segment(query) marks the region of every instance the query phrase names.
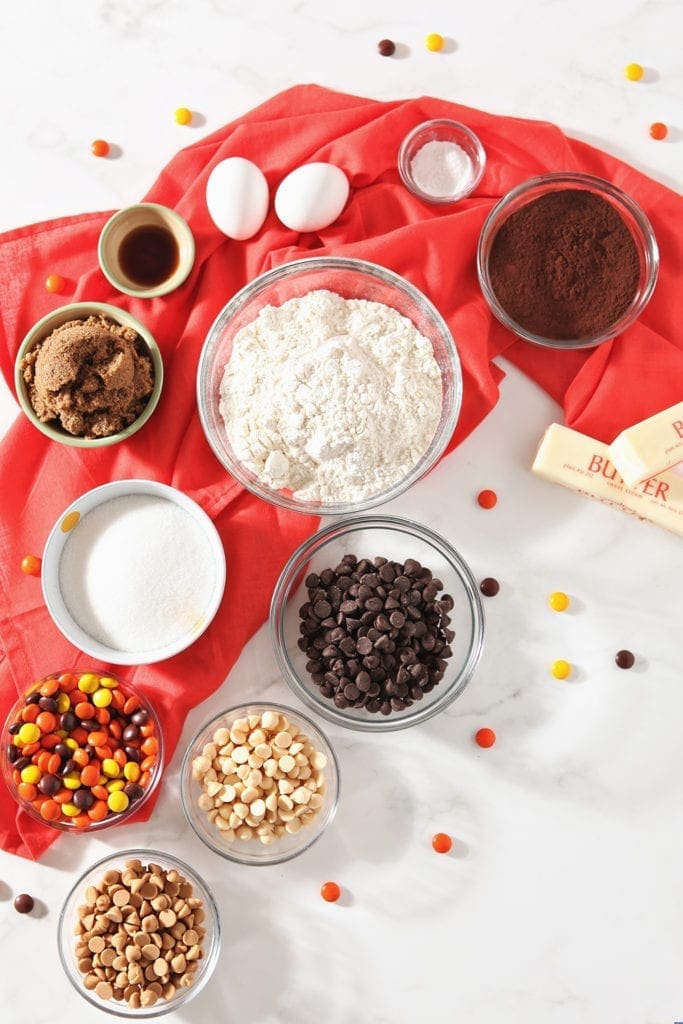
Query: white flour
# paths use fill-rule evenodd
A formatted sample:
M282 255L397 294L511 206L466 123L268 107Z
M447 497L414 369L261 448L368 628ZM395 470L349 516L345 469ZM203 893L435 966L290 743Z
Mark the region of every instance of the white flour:
M359 500L387 489L411 470L428 447L439 422L442 400L441 374L430 344L408 319L383 303L343 298L328 290L314 290L279 307L265 306L254 321L238 331L222 381L220 409L231 445L239 458L264 482L275 489L290 489L297 498L326 502Z

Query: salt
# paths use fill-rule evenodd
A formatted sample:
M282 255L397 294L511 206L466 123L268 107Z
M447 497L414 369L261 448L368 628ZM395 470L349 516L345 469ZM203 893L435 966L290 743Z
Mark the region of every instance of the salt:
M473 167L472 160L464 149L454 142L434 140L427 143L420 148L411 161L410 168L412 177L417 187L426 194L435 198L443 198L459 193L466 188L473 176Z
M141 494L111 499L84 515L67 540L60 559L59 580L62 597L71 616L86 633L100 643L122 652L145 652L157 650L180 640L200 624L209 607L216 582L216 571L211 544L202 526L185 510L165 498Z

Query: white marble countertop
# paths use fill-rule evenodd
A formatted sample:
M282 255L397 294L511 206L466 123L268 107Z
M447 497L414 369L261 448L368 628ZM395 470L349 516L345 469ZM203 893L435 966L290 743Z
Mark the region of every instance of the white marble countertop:
M680 538L533 478L527 469L542 431L562 413L537 387L508 366L499 404L482 426L426 479L385 510L417 518L442 532L460 550L478 576L495 575L502 583L499 596L486 602L487 640L480 668L466 692L445 714L416 729L380 737L327 728L341 758L343 793L339 816L323 839L301 858L277 868L255 869L223 863L190 833L179 806L177 776L183 744L200 723L223 707L250 698L291 699L276 669L265 627L253 638L224 687L191 714L152 821L91 839L60 839L38 865L0 853L0 1006L13 1024L106 1020L71 989L57 960L55 938L59 908L77 873L108 851L141 845L168 850L192 862L217 894L225 933L218 969L206 990L170 1019L258 1024L415 1024L430 1019L478 1024L669 1024L683 1019L681 853L683 841ZM680 59L683 12L681 4L630 0L493 0L486 4L288 0L252 2L76 0L53 4L20 0L5 6L0 80L3 95L0 229L53 216L114 207L139 199L173 152L297 81L309 81L381 99L430 93L497 112L553 120L570 134L599 145L678 190L683 186L683 65ZM91 159L88 144L98 135L121 145L120 160ZM38 916L18 917L10 899L25 890L41 902ZM325 905L317 893L324 880L336 879L346 890L342 905ZM431 30L453 39L450 53L429 54L421 40ZM578 666L570 682L552 680L547 666L561 656ZM0 389L0 433L10 424L18 408L3 383ZM170 115L181 104L201 113L200 125L179 129ZM457 838L449 857L434 855L429 840L440 829ZM492 750L479 750L471 736L483 724L495 728L499 740ZM375 43L385 35L403 43L399 59L379 59ZM570 612L551 613L546 596L557 588L572 595ZM482 513L473 496L488 485L501 497L494 512ZM615 668L614 652L624 646L635 651L638 664L628 673ZM649 69L643 84L626 83L622 67L635 59ZM668 142L652 142L647 126L657 119L673 125Z

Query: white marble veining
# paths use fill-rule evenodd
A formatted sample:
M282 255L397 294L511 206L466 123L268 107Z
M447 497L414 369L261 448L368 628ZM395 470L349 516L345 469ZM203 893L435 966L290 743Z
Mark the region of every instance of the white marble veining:
M683 1018L680 852L683 842L680 539L531 477L528 468L541 432L562 413L546 395L507 366L499 405L482 426L426 479L386 509L428 523L454 543L479 577L494 575L502 582L499 597L486 602L487 640L480 668L464 695L441 717L410 731L370 737L326 726L342 762L342 804L332 829L306 855L280 867L260 869L230 865L203 848L185 824L179 807L177 775L183 744L203 721L228 704L256 697L290 700L278 675L265 627L252 639L225 685L190 715L153 820L94 839L61 839L38 865L0 854L0 1002L15 1024L105 1021L71 990L56 960L55 937L59 907L76 874L108 850L140 845L168 849L191 861L214 889L222 914L225 940L215 977L197 999L169 1020L260 1024L417 1024L430 1018L472 1024L670 1024ZM253 2L73 0L55 4L16 0L4 8L0 68L3 96L0 228L138 199L174 151L298 80L385 99L429 93L501 112L553 120L572 134L614 152L678 190L683 184L683 64L680 59L683 8L676 2L513 0L476 4L291 0ZM43 916L18 918L10 897L23 890L41 900ZM99 135L121 146L120 159L93 161L87 147ZM169 115L181 103L202 113L198 127L179 129ZM329 877L346 890L341 906L324 905L317 889ZM579 671L565 684L550 678L548 663L565 656ZM447 858L433 854L429 838L440 829L458 840ZM484 486L496 488L501 500L492 513L479 510L473 496ZM446 53L428 54L421 41L429 30L453 40ZM550 612L545 597L556 588L573 596L569 613ZM621 68L633 59L648 67L647 82L626 84ZM639 661L629 673L615 668L612 655L621 647L633 648ZM497 730L498 744L483 752L471 740L484 723ZM384 35L401 42L398 59L381 60L374 47ZM655 144L646 132L654 119L671 122L670 141ZM0 395L0 432L17 410L3 383Z

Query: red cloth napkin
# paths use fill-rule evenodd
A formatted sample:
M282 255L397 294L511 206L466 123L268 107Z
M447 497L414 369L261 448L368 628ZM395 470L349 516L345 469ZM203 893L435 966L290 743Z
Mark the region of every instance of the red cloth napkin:
M44 608L38 580L22 575L18 567L25 553L40 553L54 519L83 491L114 478L146 477L170 483L196 499L214 519L227 551L228 583L223 603L211 628L190 650L162 664L121 673L141 686L160 711L169 757L177 742L187 712L220 686L252 632L265 620L272 587L288 554L317 524L316 519L278 511L244 491L219 465L205 442L195 409L195 372L202 341L216 313L239 288L270 267L313 253L362 257L398 271L425 292L445 317L457 342L464 369L464 405L451 448L464 438L496 403L502 372L490 361L502 351L565 406L567 423L608 442L624 427L680 400L683 394L683 295L674 278L683 265L683 199L607 154L569 139L551 124L497 116L432 98L383 103L331 92L313 85L292 88L180 153L165 168L145 199L172 206L190 222L197 244L197 262L185 286L164 299L134 300L115 292L98 269L95 243L108 214L97 213L35 225L0 236L0 369L12 383L14 357L24 333L46 312L69 301L100 300L126 307L152 330L162 350L166 374L161 402L149 423L127 443L94 452L53 444L20 416L0 447L0 719L30 682L55 670L93 663L62 638ZM474 254L481 225L492 205L511 188L531 176L550 170L580 170L608 178L634 196L651 219L661 247L662 264L658 289L642 318L626 335L591 352L559 353L519 343L490 316L477 283ZM259 235L245 243L227 240L212 225L204 199L207 176L218 161L234 155L249 157L263 169L272 192L293 167L311 160L331 161L345 170L351 182L351 198L338 221L323 232L299 236L282 226L271 210ZM397 150L404 135L421 121L441 116L466 122L481 138L489 157L485 177L472 197L451 207L428 205L414 198L401 184L396 169ZM51 843L55 834L21 814L0 785L0 843L4 849L35 858ZM47 295L42 282L55 271L69 282L61 296Z

